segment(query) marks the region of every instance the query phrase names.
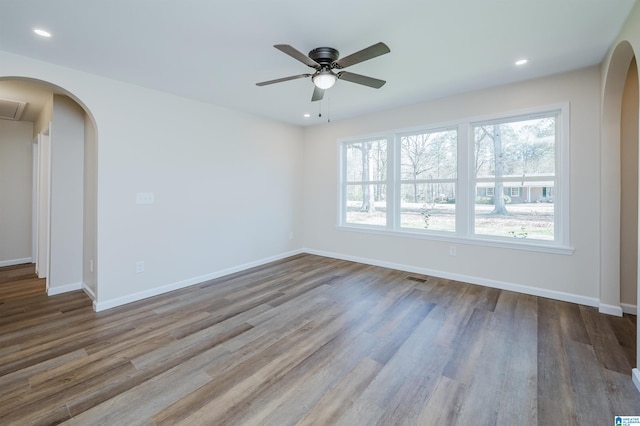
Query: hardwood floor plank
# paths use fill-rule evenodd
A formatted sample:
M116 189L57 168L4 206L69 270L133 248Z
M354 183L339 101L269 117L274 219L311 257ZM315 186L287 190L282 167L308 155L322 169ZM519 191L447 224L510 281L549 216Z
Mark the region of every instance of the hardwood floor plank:
M220 345L253 328L250 324L243 323L231 328L210 329L204 330L196 335L190 335L191 339L172 340L169 344L160 347L152 351L148 351L137 357L132 359L133 365L139 370L154 368L158 368L166 364L178 365L195 355Z
M578 425L592 425L594 426L608 424L612 419L609 413L613 412L611 405L606 396L606 383L597 368L598 362L594 349L589 345L569 340L565 344L569 364L572 388L575 396Z
M303 419L296 424L303 426L308 426L320 424L332 424L350 408L356 398L361 394L380 371L384 365L369 358L365 358L351 371L314 406Z
M265 424L274 425L291 425L295 424L334 387L367 355L377 340L371 335L362 332L366 327L368 321L363 321L361 329L352 330L350 335L344 335L327 345L297 366L298 373L291 374L281 381L274 393L266 392L251 403L251 407L258 407L246 414L237 418L238 424L255 425Z
M459 424L458 418L466 397L466 392L467 386L457 381L444 376L438 376L439 381L436 386L420 414L416 423L418 425L430 426L451 425Z
M454 349L454 353L451 358L444 371L443 375L466 384L470 383L477 369L477 365L482 352L483 342L491 316L490 312L483 310L479 310L474 308L474 310L460 337L459 342Z
M369 398L384 410L381 416L376 423L381 426L390 424L409 425L417 424L423 408L435 389L445 367L449 361L453 352L451 349L434 344L435 338L443 322L426 318L403 345L394 357L387 364L378 376L381 383L386 383L384 387L393 390L381 399L379 394Z
M476 370L471 380L463 380L468 384L467 395L474 397L465 400L458 417L458 422L465 425L474 422L481 424L499 424L499 416L512 417L508 413L521 408L525 410L519 414L518 422L526 424L535 423L535 418L531 418L532 412L526 404L535 398L537 388L529 382L536 377L529 371L520 371L516 374L516 368L520 367L513 358L522 356L529 361L536 360L537 350L535 343L536 335L535 327L526 335L527 323L514 328L515 323L523 319L516 314L518 303L518 296L510 292L502 292L498 302L485 325L486 330L479 345L480 353L476 365ZM517 329L519 336L512 334ZM529 346L527 342L535 342ZM518 337L524 338L518 342Z
M0 348L0 357L3 356L17 352L21 349L19 344L15 344L13 345L8 345L4 347Z
M82 412L66 423L70 425L123 425L148 424L148 420L154 413L171 404L209 382L211 378L203 372L198 371L185 374L180 368L176 367L112 398L94 407Z
M26 389L31 389L30 378L44 372L50 371L60 366L65 365L75 360L89 356L83 348L76 351L67 353L63 355L49 359L41 363L33 365L29 367L21 369L12 373L0 376L0 401L7 399L8 397L15 396L20 393L15 390L19 387Z
M640 394L634 384L629 378L629 374L622 374L606 369L599 368L605 381L605 385L607 392L607 399L611 404L612 410L608 415L621 416L636 416L640 409Z
M464 298L464 294L471 286L470 284L462 283L455 281L430 277L427 283L430 283L431 287L429 294L431 302L436 304L436 307L430 315L434 319L445 319L447 316L449 311L449 307L454 304L458 306L460 300ZM469 303L476 303L472 298L468 298Z
M341 331L308 356L303 353L298 356L301 361L278 379L272 381L268 387L264 387L237 401L235 405L227 409L223 416L217 418L219 422L231 424L261 424L263 419L272 416L268 423L281 425L294 422L304 416L307 410L301 411L301 391L306 390L303 407L312 405L322 398L325 392L348 373L367 354L374 343L364 332L374 319L368 315L372 302L365 300L350 308L350 315L343 317L345 321L341 327ZM294 400L298 403L294 406L286 404L287 398ZM278 416L283 413L287 414L285 418ZM354 347L354 342L358 342L359 346ZM330 369L331 374L324 373Z
M560 302L540 298L538 302L538 328L537 341L538 345L537 367L538 389L537 393L538 413L538 424L578 425L577 409L571 382L569 363L564 347L565 337L561 329L558 310L564 308Z
M301 326L291 333L284 336L262 351L231 368L220 369L218 365L204 370L214 379L196 392L191 394L154 416L154 421L159 425L177 424L187 418L196 422L209 413L212 417L222 397L224 405L234 395L246 390L261 373L260 377L271 375L272 378L284 373L293 366L290 351L309 337L312 330L320 329L326 325L332 323L336 315L336 311L326 311L324 315ZM229 394L230 389L236 389L234 394Z
M8 424L55 423L61 420L51 421L49 417L51 412L64 413L63 420L71 417L67 405L67 401L79 395L85 394L89 389L96 389L109 384L116 377L125 376L135 371L132 365L124 363L119 365L114 369L102 371L99 375L94 375L72 385L64 386L63 382L59 382L56 393L49 389L41 389L2 402L1 419ZM96 404L104 401L96 401Z
M515 309L512 316L508 316L504 319L511 324L502 340L509 345L506 363L504 364L505 377L501 385L501 398L498 410L498 424L538 424L538 408L537 404L538 374L537 367L538 345L537 338L538 316L537 297L518 294L510 292L503 292L499 300L508 299L515 301ZM496 309L496 316L501 314L501 302Z
M616 337L618 344L623 350L629 365L634 366L636 363L636 346L637 338L636 334L637 322L637 317L634 315L624 314L623 317L610 316L606 317L610 327Z
M9 283L13 283L27 279L37 279L37 276L35 272L35 264L31 263L26 263L24 264L14 265L10 266L0 267L0 284ZM0 295L6 294L8 298L12 298L8 292L4 294L4 289L10 286L0 286ZM5 297L0 297L1 301Z
M566 425L609 423L614 415L638 415L640 396L630 379L630 370L636 358L636 317L614 318L600 314L593 308L412 273L306 254L302 254L99 313L93 312L90 299L81 291L48 297L44 292L32 294L20 286L34 278L0 283L0 425L42 424L169 425L179 424L284 425L306 424L365 425L513 424Z
M592 308L579 306L589 339L588 343L592 345L600 362L608 369L622 373L628 373L632 367L627 358L625 351L615 350L611 348L620 348L617 337L610 327L611 323L608 321L602 321L601 316L596 308Z
M212 416L208 413L216 413L215 421L222 424L239 422L238 418L246 416L246 407L255 406L263 394L268 391L269 398L273 399L273 389L276 393L282 384L306 374L305 362L312 360L314 366L323 359L328 359L339 346L346 343L344 334L358 331L362 331L367 319L365 315L369 309L370 303L363 301L352 311L357 313L347 316L334 317L332 312L330 320L325 328L326 334L319 334L309 336L299 341L293 341L293 346L287 350L286 356L282 355L275 359L260 360L261 362L270 361L267 365L254 372L251 377L235 385L232 393L213 401L201 410L196 416ZM268 387L253 385L256 376L267 375L269 383ZM186 421L187 423L197 421L198 417L191 416ZM293 357L288 359L291 351Z

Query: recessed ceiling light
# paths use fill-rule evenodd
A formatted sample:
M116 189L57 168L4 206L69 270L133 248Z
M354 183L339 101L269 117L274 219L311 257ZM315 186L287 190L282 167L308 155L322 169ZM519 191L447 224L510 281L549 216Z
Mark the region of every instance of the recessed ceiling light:
M51 33L48 32L44 30L40 29L35 29L33 30L37 35L48 38L51 37Z
M309 118L311 115L308 113L306 113L303 115L305 118Z
M525 64L529 61L526 59L523 59L516 61L515 64L516 65L520 66Z

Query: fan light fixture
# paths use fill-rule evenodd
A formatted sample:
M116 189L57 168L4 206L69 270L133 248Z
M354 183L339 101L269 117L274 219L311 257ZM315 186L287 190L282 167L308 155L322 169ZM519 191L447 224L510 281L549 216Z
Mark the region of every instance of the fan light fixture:
M325 90L331 88L335 83L337 79L336 75L335 75L329 70L320 70L315 76L311 79L317 88Z
M381 88L386 82L382 80L342 70L345 68L390 52L388 46L380 42L345 57L341 58L338 50L330 47L319 47L312 50L306 55L288 44L274 44L275 48L286 54L314 70L314 72L295 75L256 83L257 86L264 86L298 79L311 77L314 87L311 102L322 101L326 89L332 88L338 79L345 81L362 85L377 89ZM338 70L335 74L332 70Z

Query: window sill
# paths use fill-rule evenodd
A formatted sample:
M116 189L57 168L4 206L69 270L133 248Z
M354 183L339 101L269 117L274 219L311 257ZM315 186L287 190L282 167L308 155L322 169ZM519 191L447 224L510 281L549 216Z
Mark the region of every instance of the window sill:
M529 251L552 254L571 255L576 251L573 247L566 246L562 246L555 244L546 244L542 241L531 242L509 241L509 239L501 238L494 239L477 237L464 238L453 234L449 235L444 232L434 232L430 233L420 232L413 232L409 230L391 230L379 227L362 225L340 225L336 226L337 231L356 232L386 236L437 241L459 244L473 245L485 247L504 248L504 249Z

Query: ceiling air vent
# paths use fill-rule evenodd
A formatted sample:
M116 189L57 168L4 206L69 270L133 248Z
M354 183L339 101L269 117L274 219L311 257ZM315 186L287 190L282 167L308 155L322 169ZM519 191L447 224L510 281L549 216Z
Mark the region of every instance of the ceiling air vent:
M0 119L14 120L19 121L21 118L25 108L26 102L17 101L5 99L0 99Z

